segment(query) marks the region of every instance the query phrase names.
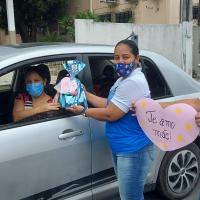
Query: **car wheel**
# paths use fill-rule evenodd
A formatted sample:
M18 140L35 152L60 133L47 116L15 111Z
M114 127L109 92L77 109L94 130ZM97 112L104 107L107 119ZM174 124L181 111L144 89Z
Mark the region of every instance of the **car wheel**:
M169 199L181 199L189 194L194 188L198 181L200 170L200 150L196 144L192 142L192 144L177 150L171 152L167 152L164 157L163 159L159 170L158 181L157 189L159 190L160 194L168 198Z

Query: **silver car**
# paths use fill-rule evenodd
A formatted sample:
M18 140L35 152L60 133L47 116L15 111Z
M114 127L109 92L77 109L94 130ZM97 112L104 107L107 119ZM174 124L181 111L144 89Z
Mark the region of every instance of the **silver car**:
M79 78L88 90L98 95L106 97L108 93L109 89L116 79L116 76L112 66L114 46L98 45L70 44L63 43L45 44L37 44L25 44L13 46L0 46L0 150L0 200L17 200L21 199L25 200L96 199L113 199L118 196L118 189L117 182L112 165L110 150L105 136L104 123L81 115L75 115L66 111L62 111L55 113L46 113L14 123L12 119L12 112L13 104L16 94L22 87L23 73L26 67L43 63L47 65L51 74L51 83L54 87L59 71L63 70L63 63L68 60L77 59L86 63L86 68L79 74ZM165 196L169 199L181 199L192 191L198 181L200 169L200 136L193 143L181 149L171 152L163 152L159 150L158 156L149 172L145 187L145 191L153 190L156 188ZM148 81L150 87L152 98L163 101L169 101L177 99L200 96L200 84L185 73L174 64L162 56L152 52L140 50L143 71Z

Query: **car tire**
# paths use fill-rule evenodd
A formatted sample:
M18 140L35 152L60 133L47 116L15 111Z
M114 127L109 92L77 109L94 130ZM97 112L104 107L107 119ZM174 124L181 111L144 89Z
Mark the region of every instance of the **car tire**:
M167 152L164 157L161 164L159 171L157 185L157 189L161 195L167 198L172 200L175 199L181 199L190 194L191 192L194 188L197 183L199 178L200 168L200 150L198 146L194 143L191 143L191 144L187 146L177 150L171 152Z

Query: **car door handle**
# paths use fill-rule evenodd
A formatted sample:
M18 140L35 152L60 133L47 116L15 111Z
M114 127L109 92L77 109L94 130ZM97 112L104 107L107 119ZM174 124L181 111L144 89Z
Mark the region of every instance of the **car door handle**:
M64 140L70 138L76 137L77 136L81 136L83 133L81 130L75 131L71 129L66 129L68 130L64 130L62 133L62 135L61 133L58 137L60 140Z

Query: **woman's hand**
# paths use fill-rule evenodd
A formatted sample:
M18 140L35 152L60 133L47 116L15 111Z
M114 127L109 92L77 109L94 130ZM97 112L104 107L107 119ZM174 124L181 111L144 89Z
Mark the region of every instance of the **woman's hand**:
M84 108L83 106L79 105L75 106L72 106L68 108L64 108L67 110L72 112L76 114L81 114L83 112Z
M60 104L56 102L51 102L53 103L47 103L36 108L38 109L40 113L43 112L45 112L55 110L59 110L60 106Z
M195 117L195 121L198 127L199 126L200 128L200 112L198 112Z

